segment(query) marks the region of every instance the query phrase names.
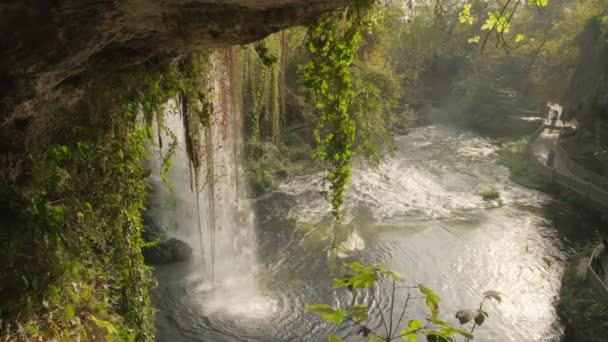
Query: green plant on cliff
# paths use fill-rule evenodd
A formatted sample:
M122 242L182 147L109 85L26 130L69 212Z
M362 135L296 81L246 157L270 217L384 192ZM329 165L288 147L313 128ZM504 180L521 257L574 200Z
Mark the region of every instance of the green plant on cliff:
M325 18L319 19L316 24L309 29L307 45L310 56L309 61L301 67L300 71L315 106L321 113L315 133L318 147L315 157L329 164L327 179L331 188L330 200L334 217L340 222L346 188L351 176L351 159L355 154L353 150L353 144L355 140L356 125L348 110L355 94L349 67L354 60L357 43L360 39L360 25L362 19L352 9Z
M194 94L192 74L178 64L166 65L149 63L118 71L101 71L91 76L91 81L82 90L84 95L72 111L61 107L40 109L49 111L53 119L39 124L44 128L43 134L28 144L28 153L21 165L28 165L30 179L25 185L0 176L2 193L0 222L2 226L15 228L3 231L4 248L0 251L0 277L3 285L0 289L0 339L17 340L64 340L153 341L155 333L155 314L147 291L154 285L150 270L144 263L141 251L146 245L141 236L142 226L141 213L145 208L147 189L145 182L148 173L143 164L147 156L145 145L151 138L153 121L161 122L165 102L182 94ZM197 120L198 124L205 125L205 120Z
M389 306L387 310L380 309L380 325L376 328L368 320L369 313L375 309L372 304L358 303L348 306L341 306L335 307L329 304L319 304L307 305L306 309L321 314L321 318L337 325L349 324L355 326L362 340L378 342L384 341L403 340L415 342L421 337L425 337L427 341L440 342L455 342L458 337L467 342L472 340L475 329L483 324L489 315L483 308L485 301L491 299L501 302L501 294L495 291L487 291L483 293L480 304L475 308L459 310L455 313L455 317L463 327L459 327L455 324L439 318L440 311L439 306L441 298L429 288L422 284L415 286L404 285L402 277L384 266L370 265L362 265L359 261L345 264L345 275L333 280L333 289L341 290L370 292L372 297L377 293L381 296L387 296ZM428 310L428 316L424 319L416 319L407 314L407 310L414 301L424 301ZM379 288L381 282L390 282L387 293L383 293ZM343 340L333 335L328 337L329 342L338 342ZM403 298L396 296L401 292L405 292ZM403 300L403 304L396 303L399 300ZM403 319L408 318L407 324ZM420 293L411 293L415 290Z

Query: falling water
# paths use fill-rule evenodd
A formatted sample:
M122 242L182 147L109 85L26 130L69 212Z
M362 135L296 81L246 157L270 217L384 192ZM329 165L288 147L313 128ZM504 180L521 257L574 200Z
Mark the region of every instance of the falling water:
M153 188L151 203L152 213L157 223L166 228L169 236L184 240L192 247L200 260L200 265L188 276L189 282L185 287L186 291L196 294L195 298L201 298L200 304L206 314L224 313L237 314L245 304L250 306L260 297L256 291L255 276L258 269L254 215L245 184L241 152L243 147L242 130L242 113L240 105L233 93L237 90L232 78L231 54L229 50L215 57L210 89L214 104L213 121L209 127L202 128L200 146L203 153L201 165L197 173L191 168L186 145L186 132L183 122L183 113L179 101L170 101L165 112L164 129L160 139L163 143L161 156L153 163L151 181ZM173 139L177 142L172 168L169 173L169 185L161 184L160 167L162 157L166 154Z

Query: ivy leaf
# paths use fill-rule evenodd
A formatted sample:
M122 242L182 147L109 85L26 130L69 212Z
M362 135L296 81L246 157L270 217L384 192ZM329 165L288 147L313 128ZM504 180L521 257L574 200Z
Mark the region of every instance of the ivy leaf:
M500 303L502 300L501 295L502 297L502 293L492 290L490 290L483 292L483 294L482 294L484 298L493 299Z
M328 342L341 342L344 341L340 338L333 335L330 335L328 338Z
M431 318L434 319L437 317L439 308L438 305L440 301L440 297L436 294L430 289L421 284L419 284L419 288L422 293L426 296L426 303L429 308L431 312Z
M470 12L472 5L473 4L465 4L462 11L461 11L459 15L459 19L460 23L467 23L471 26L474 22L474 19L471 14Z
M402 336L403 339L407 341L416 342L417 338L419 334L419 330L423 325L421 321L419 320L411 320L408 324L408 329L401 330L400 332Z
M516 37L515 42L517 43L525 40L525 35L521 34L518 34Z
M473 37L472 37L468 39L468 43L478 43L480 40L480 36L475 36Z

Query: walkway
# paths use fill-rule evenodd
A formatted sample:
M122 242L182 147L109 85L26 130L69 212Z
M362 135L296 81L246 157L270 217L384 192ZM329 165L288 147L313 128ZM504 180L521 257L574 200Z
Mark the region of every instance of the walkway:
M530 142L533 158L537 171L542 175L572 191L596 203L601 207L608 208L608 179L604 177L587 170L571 159L568 154L559 144L559 130L560 126L554 129L548 128L545 126L532 137ZM547 166L547 156L551 150L555 151L553 168Z
M576 193L599 204L602 208L608 206L608 179L584 169L570 158L567 153L559 144L559 126L554 129L547 128L547 126L542 126L531 138L529 148L531 148L533 165L540 174ZM586 277L590 285L602 293L608 300L608 276L599 277L595 271L591 268L591 262L594 252L587 265ZM555 151L553 168L547 166L547 158L550 151ZM608 257L602 260L604 265L604 269L608 271Z
M533 153L542 164L546 165L549 152L552 150L556 152L554 159L554 168L558 171L570 177L577 177L569 171L566 161L562 153L557 150L557 146L559 139L559 127L555 128L556 129L545 128L536 139L532 146Z

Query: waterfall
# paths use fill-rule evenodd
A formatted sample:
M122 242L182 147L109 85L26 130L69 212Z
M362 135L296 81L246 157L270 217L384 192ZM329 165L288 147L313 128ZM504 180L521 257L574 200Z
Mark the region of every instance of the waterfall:
M163 184L160 175L161 160L158 145L154 153L158 156L152 159L150 182L153 188L151 199L152 214L157 223L167 229L168 235L186 241L197 254L200 265L193 276L197 281L198 290L210 293L204 304L210 313L229 305L227 298L246 302L256 297L257 291L254 278L258 268L254 214L247 190L241 153L243 149L243 117L239 93L239 85L234 76L232 51L227 49L214 56L209 90L213 98L214 111L211 126L202 128L200 141L195 141L203 153L199 170L194 172L189 161L182 107L177 99L167 103L164 117L165 131L173 132L177 141L177 146L173 160L174 165L169 173L170 188ZM172 139L171 134L160 133L162 156L167 153Z

